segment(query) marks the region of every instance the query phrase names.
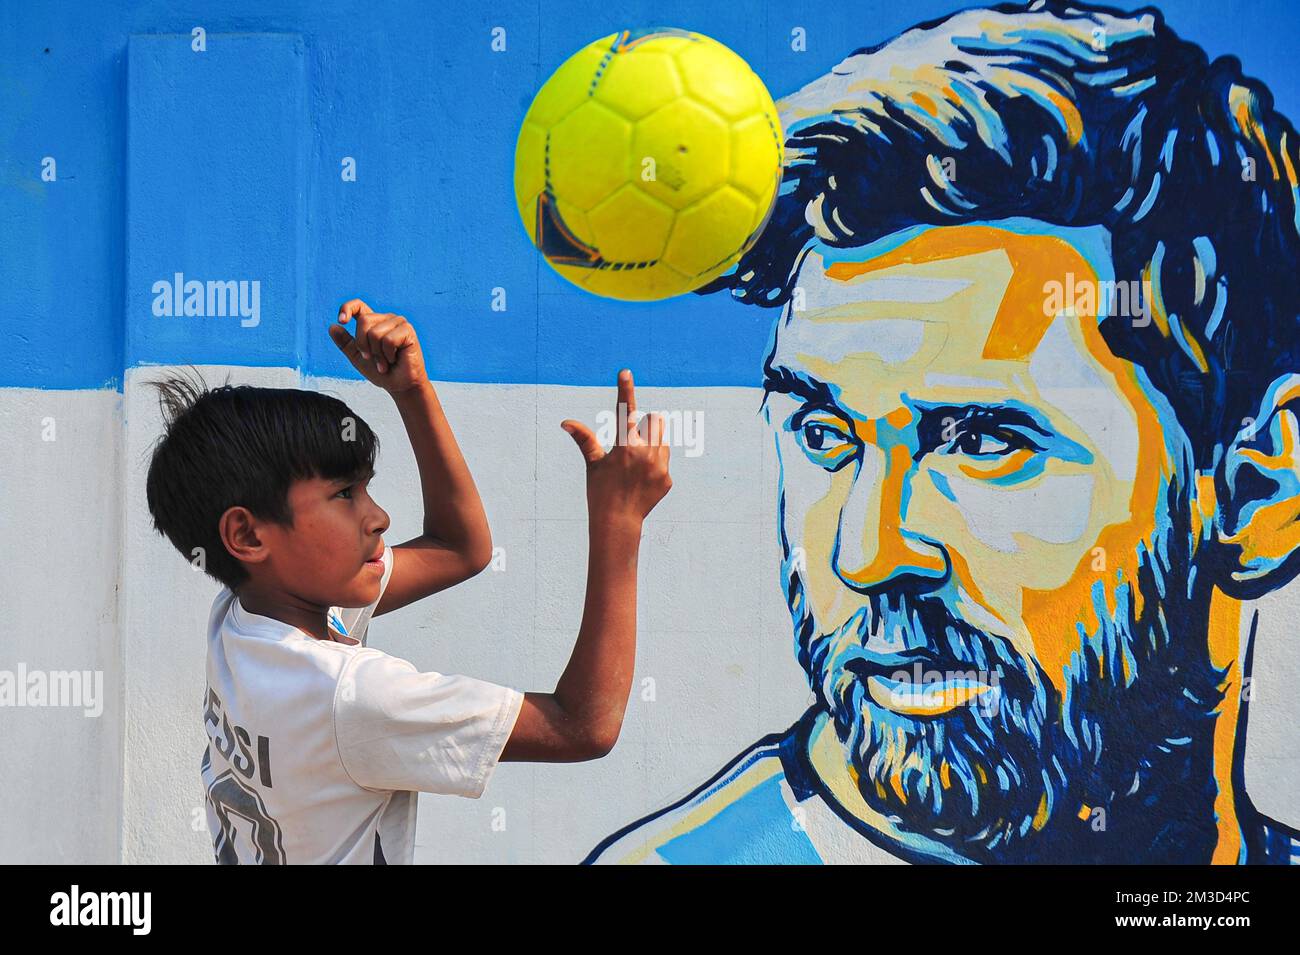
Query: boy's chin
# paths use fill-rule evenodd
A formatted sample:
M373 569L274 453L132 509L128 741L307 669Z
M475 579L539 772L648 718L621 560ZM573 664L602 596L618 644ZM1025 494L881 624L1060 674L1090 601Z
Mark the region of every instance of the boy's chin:
M352 606L359 607L366 607L375 601L380 595L380 587L378 583L365 585L356 603Z
M364 608L374 602L380 595L381 587L378 579L366 579L374 576L367 571L363 571L361 575L341 590L342 595L333 601L331 605L346 609Z

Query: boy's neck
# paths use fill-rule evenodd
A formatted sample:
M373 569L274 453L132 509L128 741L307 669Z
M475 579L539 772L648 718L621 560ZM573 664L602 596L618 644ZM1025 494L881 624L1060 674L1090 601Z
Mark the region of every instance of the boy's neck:
M234 593L244 611L274 619L293 627L318 640L334 641L328 622L328 610L295 602L294 598L260 592L257 588L247 584Z

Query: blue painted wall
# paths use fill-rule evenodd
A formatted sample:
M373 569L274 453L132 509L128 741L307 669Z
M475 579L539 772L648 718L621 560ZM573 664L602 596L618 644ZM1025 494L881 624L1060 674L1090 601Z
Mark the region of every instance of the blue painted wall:
M417 325L436 380L608 385L613 369L630 362L647 385L755 385L771 312L733 305L726 296L688 296L656 304L618 303L577 292L552 273L532 250L516 215L512 192L513 147L519 124L538 85L577 47L629 25L669 24L707 33L746 57L777 99L827 71L848 52L965 5L958 0L833 3L638 3L514 2L448 7L418 2L60 2L0 2L0 302L7 324L0 387L121 388L124 366L181 362L296 366L313 375L354 376L323 332L343 298L358 295L379 309L401 311ZM1298 14L1293 0L1167 0L1159 5L1173 29L1214 55L1238 54L1247 72L1268 83L1282 112L1300 119L1300 85L1292 56ZM260 280L260 322L245 328L239 318L154 317L152 285L178 272L195 279ZM207 53L191 52L190 31L198 25L207 31ZM807 29L807 52L789 49L793 26ZM508 311L490 309L494 287L507 290ZM490 49L493 27L507 30L506 52ZM357 182L341 181L341 161L356 160ZM57 161L57 182L42 182L42 160Z

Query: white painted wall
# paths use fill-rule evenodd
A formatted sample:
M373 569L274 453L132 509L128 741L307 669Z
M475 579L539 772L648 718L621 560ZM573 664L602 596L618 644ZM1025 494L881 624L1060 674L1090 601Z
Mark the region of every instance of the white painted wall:
M64 391L0 388L0 430L6 451L0 458L0 566L0 604L6 613L0 643L0 669L102 671L103 709L98 717L86 717L81 709L0 707L0 863L70 862L105 863L119 859L118 821L121 817L122 643L117 615L121 535L121 395L114 391Z
M143 492L149 452L162 427L153 393L140 382L168 369L145 367L128 372L125 392L0 389L0 429L13 453L0 460L5 502L0 512L1 601L8 610L0 668L102 669L107 703L97 719L69 709L0 709L0 862L211 863L198 769L205 741L201 717L206 620L217 585L190 567L151 526ZM695 409L704 411L703 455L672 449L673 490L647 521L641 552L639 649L633 694L620 742L610 757L581 765L501 764L481 800L421 796L416 862L576 863L606 834L692 791L759 736L786 728L812 699L793 657L789 617L779 586L774 454L758 409L758 388L637 388L640 410ZM368 643L428 669L469 674L524 689L551 690L563 669L579 626L585 580L585 497L581 456L558 422L568 416L596 425L598 412L613 408L613 388L446 383L437 387L480 490L506 567L373 621ZM1294 729L1300 716L1300 643L1289 622L1300 618L1300 586L1267 598L1258 646L1246 773L1249 791L1260 810L1294 824L1300 821L1300 736ZM207 381L327 390L351 405L379 433L384 446L372 493L391 516L390 544L418 534L422 506L415 462L392 400L369 384L331 379L301 380L295 370L200 367ZM53 417L57 440L42 440L42 423ZM654 701L641 697L646 679L654 680Z

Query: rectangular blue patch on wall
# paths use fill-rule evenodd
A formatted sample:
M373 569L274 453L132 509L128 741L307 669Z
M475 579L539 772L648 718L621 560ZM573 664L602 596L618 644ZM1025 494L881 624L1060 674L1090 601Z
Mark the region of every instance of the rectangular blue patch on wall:
M252 366L298 365L304 320L305 246L304 152L310 137L305 118L304 43L299 34L132 35L129 42L127 188L126 365L195 362Z

